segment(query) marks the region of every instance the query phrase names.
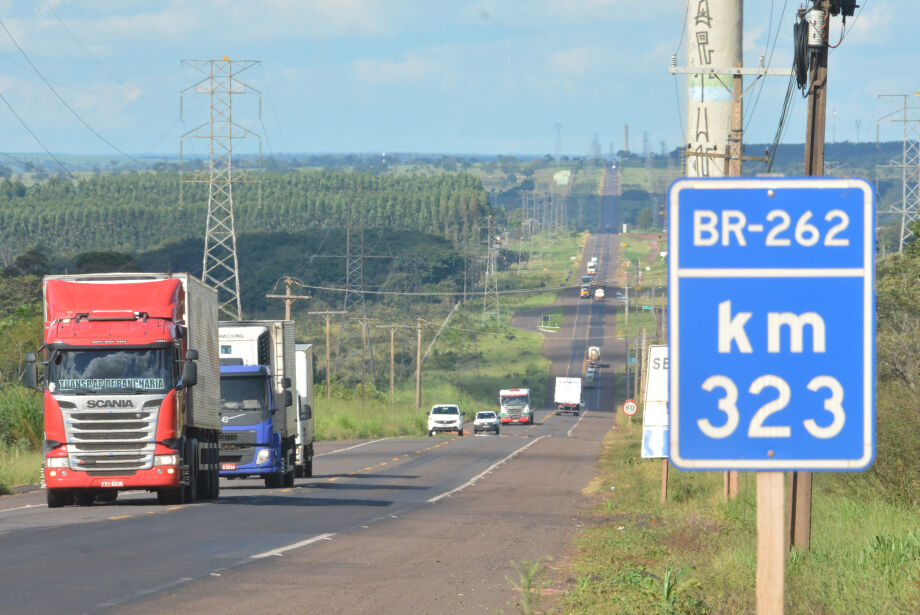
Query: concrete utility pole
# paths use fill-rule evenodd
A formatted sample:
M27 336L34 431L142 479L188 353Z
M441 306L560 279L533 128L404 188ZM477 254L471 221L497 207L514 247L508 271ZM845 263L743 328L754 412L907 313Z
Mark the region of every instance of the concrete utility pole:
M285 305L285 320L291 320L291 307L295 300L300 299L310 299L312 296L302 295L292 295L292 286L295 284L303 286L303 284L289 276L284 276L285 288L285 295L270 294L266 295L266 298L275 298L283 300Z
M331 396L331 384L332 372L330 366L331 355L330 350L330 320L333 315L342 314L348 314L344 311L330 311L316 311L308 312L309 315L320 315L324 318L325 324L325 336L326 340L325 349L326 368L325 387L326 398L329 399Z
M242 316L239 286L239 276L233 208L233 183L262 183L255 180L247 180L242 172L234 176L232 149L234 140L253 136L261 140L260 136L232 120L232 96L254 92L260 97L259 108L261 116L261 93L239 80L237 75L252 67L258 65L260 61L232 61L226 56L219 60L183 60L182 64L190 67L205 75L198 82L182 91L181 96L190 91L210 96L210 116L208 121L184 134L182 138L208 139L210 154L208 176L198 175L182 183L204 183L208 185L208 207L203 260L202 281L218 289L219 311L233 320L240 320Z

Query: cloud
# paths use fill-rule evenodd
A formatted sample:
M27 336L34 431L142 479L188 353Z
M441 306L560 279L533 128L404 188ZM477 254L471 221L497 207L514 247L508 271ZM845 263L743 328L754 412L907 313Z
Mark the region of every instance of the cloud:
M381 59L368 58L356 60L352 63L353 77L362 84L397 85L422 83L442 72L444 67L438 61L415 54L413 54L399 60Z
M547 61L547 66L550 71L567 76L580 76L594 70L598 64L598 58L602 57L605 51L599 47L590 47L586 46L559 51L552 53Z

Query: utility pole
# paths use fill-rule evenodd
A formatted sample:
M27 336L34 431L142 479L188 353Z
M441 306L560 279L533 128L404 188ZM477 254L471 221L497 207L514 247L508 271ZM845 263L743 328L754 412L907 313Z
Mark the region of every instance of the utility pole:
M259 95L259 108L261 116L261 93L238 79L239 74L252 67L258 65L261 61L232 61L226 56L219 60L183 60L182 64L191 67L205 76L181 92L180 107L184 109L183 99L185 92L191 92L210 95L210 116L208 121L184 134L182 138L208 139L210 156L207 178L197 172L193 179L182 180L182 183L203 183L208 185L208 206L201 281L217 289L219 312L234 320L240 320L242 316L239 286L239 275L233 205L233 183L258 183L261 191L261 182L246 179L243 173L234 174L232 149L234 140L253 136L259 139L261 153L261 137L232 120L232 96L254 92Z
M368 326L370 322L377 319L364 316L362 317L358 317L351 319L357 321L361 324L362 330L362 380L361 393L362 405L365 400L367 373L366 367L367 365L367 360L366 360L368 344Z
M827 32L829 0L816 0L808 17L808 45L811 58L808 81L808 109L806 129L804 176L823 176L824 170L828 64ZM789 534L787 547L796 548L804 552L809 550L811 529L812 472L792 472L788 486L787 507ZM805 18L805 12L801 11L800 16Z
M495 236L494 218L490 215L487 220L486 233L486 261L484 285L482 320L485 326L489 319L493 318L500 324L500 314L497 275L497 262L498 246Z
M309 315L320 315L324 318L325 324L325 337L326 341L325 346L326 373L325 380L325 391L327 400L331 397L331 383L332 373L330 363L331 356L330 349L330 322L332 315L341 314L348 314L344 311L330 311L316 311L308 312Z
M266 298L275 298L283 300L285 307L285 320L291 321L291 307L295 300L300 299L310 299L312 296L302 295L292 295L292 286L296 284L303 287L302 283L289 276L284 276L285 288L285 295L271 294L266 295Z
M393 406L395 401L395 332L398 327L396 324L390 324L388 325L378 325L375 327L388 329L390 333L390 405Z
M416 368L416 407L421 409L421 385L422 341L422 333L423 319L418 316L416 318L417 322L416 326L417 332L417 345Z

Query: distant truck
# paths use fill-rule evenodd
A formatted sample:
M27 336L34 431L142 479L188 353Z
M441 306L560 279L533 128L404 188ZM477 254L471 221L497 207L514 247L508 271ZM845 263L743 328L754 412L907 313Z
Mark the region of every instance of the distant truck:
M44 345L40 364L35 353L27 353L26 384L44 391L44 476L48 508L115 501L118 491L143 489L156 492L159 503L176 504L219 496L218 451L220 431L217 291L187 274L115 273L45 276L43 283L44 311ZM37 366L43 366L43 382L39 385Z
M297 414L298 420L297 433L295 445L296 455L295 476L300 478L313 476L313 464L315 437L313 406L313 363L312 344L295 344L295 384L298 395L297 399L298 405Z
M555 408L555 414L571 414L578 416L582 406L582 378L558 377L555 380L554 402Z
M590 388L594 387L597 383L601 352L600 347L596 346L590 346L586 348L583 364L583 387Z
M531 406L528 388L516 388L511 389L500 390L500 411L499 416L502 424L510 423L533 424L534 420L533 410Z
M293 487L296 469L299 416L295 401L298 397L292 378L295 374L294 322L281 320L252 320L248 321L221 321L220 326L221 430L220 475L237 478L256 476L263 478L267 488Z

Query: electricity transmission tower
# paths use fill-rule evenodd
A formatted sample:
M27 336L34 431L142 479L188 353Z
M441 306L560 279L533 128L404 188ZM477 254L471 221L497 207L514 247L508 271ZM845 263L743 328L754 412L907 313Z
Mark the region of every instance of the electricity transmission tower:
M499 243L496 239L496 231L493 217L489 215L486 226L486 254L483 303L483 324L485 325L490 318L494 318L497 324L500 324L500 316L497 274L497 259L499 247Z
M914 237L912 226L920 216L920 103L917 99L920 94L915 93L910 95L880 95L879 98L901 98L901 107L887 114L878 120L879 123L885 121L903 124L903 136L902 153L900 157L881 167L886 168L901 169L902 190L901 197L898 203L893 204L889 210L880 213L900 214L899 252L903 250L907 242Z
M202 274L202 281L218 289L219 313L238 321L242 315L239 286L239 276L233 205L233 184L238 183L262 183L249 179L241 171L234 177L233 158L233 141L249 137L257 137L261 149L261 137L232 120L232 99L234 95L253 93L259 95L259 107L261 111L261 93L237 78L239 74L260 63L260 61L232 61L225 56L222 60L183 60L182 64L190 67L203 74L203 78L180 93L180 102L185 93L208 94L210 102L210 116L208 121L182 135L183 138L207 139L209 143L209 166L206 178L203 172L198 172L182 183L203 183L208 185L208 206Z
M562 153L562 123L555 123L555 136L554 157L556 161L560 160Z

